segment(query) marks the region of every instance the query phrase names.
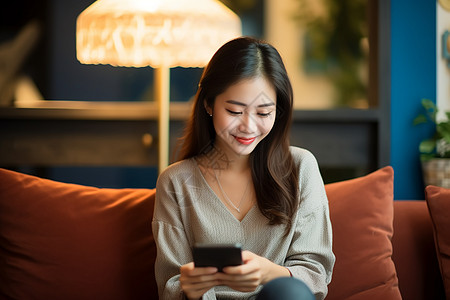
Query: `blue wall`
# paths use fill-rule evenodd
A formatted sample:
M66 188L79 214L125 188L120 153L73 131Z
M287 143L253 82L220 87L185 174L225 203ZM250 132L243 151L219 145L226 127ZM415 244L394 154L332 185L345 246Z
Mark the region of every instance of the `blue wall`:
M431 126L412 126L412 120L421 110L420 102L422 98L436 99L436 1L391 0L391 164L395 170L394 189L394 198L399 200L408 199L424 199L424 187L421 173L418 146L421 140L429 135L432 130Z

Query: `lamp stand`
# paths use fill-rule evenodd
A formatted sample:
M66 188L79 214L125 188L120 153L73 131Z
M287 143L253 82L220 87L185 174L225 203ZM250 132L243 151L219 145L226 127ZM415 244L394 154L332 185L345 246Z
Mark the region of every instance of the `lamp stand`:
M169 95L170 91L170 68L166 67L160 67L154 69L154 80L155 98L158 103L158 110L159 114L158 121L158 173L160 173L168 166L169 160L169 120L170 99Z

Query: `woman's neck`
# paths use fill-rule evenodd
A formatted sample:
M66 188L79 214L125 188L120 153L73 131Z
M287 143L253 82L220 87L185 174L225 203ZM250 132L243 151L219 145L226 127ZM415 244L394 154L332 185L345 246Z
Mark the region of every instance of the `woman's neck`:
M214 145L214 146L209 152L204 154L203 165L206 167L226 171L230 171L234 173L240 173L247 172L250 167L249 155L239 155L235 153L229 149L225 149L222 147Z

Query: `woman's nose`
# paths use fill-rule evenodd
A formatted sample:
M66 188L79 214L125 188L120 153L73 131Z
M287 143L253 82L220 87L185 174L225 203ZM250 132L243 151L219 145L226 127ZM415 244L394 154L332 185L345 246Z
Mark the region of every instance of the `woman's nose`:
M241 132L250 133L255 132L257 127L255 116L254 116L250 113L247 111L245 111L241 117L239 129Z

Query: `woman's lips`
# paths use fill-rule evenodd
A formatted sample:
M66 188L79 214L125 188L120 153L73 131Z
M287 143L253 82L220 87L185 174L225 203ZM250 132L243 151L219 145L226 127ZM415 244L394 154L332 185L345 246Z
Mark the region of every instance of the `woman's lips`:
M240 143L244 145L248 145L252 143L255 139L255 137L251 138L244 138L235 136L235 139Z

